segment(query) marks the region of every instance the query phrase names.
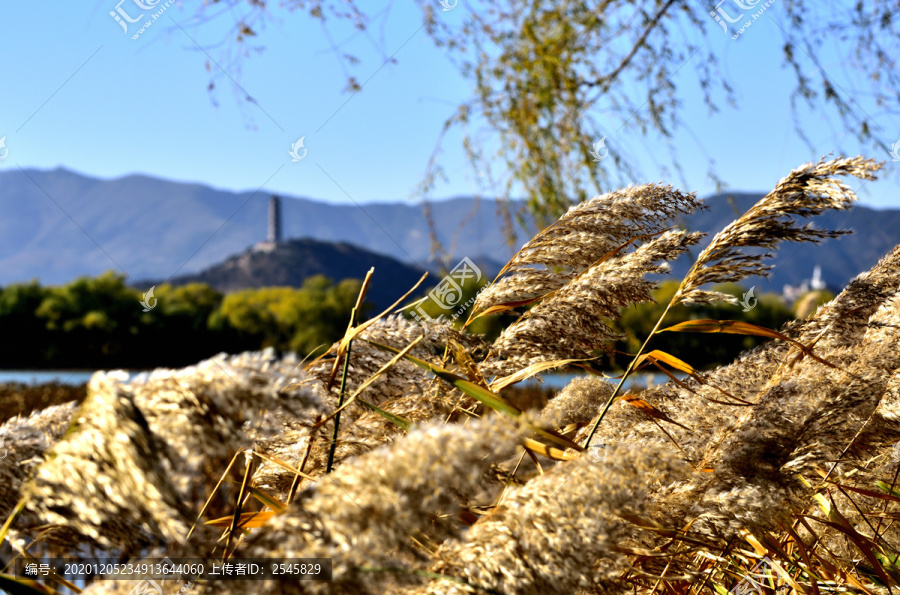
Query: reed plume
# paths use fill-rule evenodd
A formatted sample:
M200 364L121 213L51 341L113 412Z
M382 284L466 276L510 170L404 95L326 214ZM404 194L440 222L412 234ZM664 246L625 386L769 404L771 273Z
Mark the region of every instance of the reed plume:
M329 557L333 559L334 581L322 584L306 583L304 592L353 593L381 593L391 586L414 580L415 576L371 571L379 567L412 569L426 557L427 548L417 544L438 544L459 533L464 527L456 517L462 501L475 497L492 483L491 468L513 455L521 440L520 427L501 416L493 415L463 424L426 424L394 442L345 463L334 472L300 494L289 511L275 518L267 529L250 539L238 552L243 557ZM263 584L257 581L211 583L205 593L229 592L283 593L295 580Z
M620 309L629 305L651 300L657 282L646 279L648 275L661 274L668 270L667 262L675 259L700 240L702 234L671 230L646 242L633 251L612 256L588 268L527 312L504 331L491 347L491 353L483 367L485 374L510 373L538 362L575 358L589 359L597 349L608 350L613 342L622 337L607 322L617 317Z
M737 282L749 276L766 276L771 267L762 263L771 253L753 254L742 251L749 248L773 249L782 241L819 243L822 239L839 237L848 231L819 229L808 224L801 227L797 222L796 217L809 218L830 209L847 210L856 199L855 192L837 176L851 175L864 180L874 180L873 172L882 167L873 160L855 157L804 164L779 181L774 190L765 196L741 217L724 228L701 253L673 298L672 303L710 303L716 301L730 301L737 304L736 298L720 292L702 291L700 287L712 283Z
M596 264L614 250L638 237L656 234L665 229L667 223L677 216L690 213L702 207L694 193L683 193L669 186L647 184L619 190L599 196L571 208L554 224L546 228L524 245L501 272L501 278L479 294L473 308L473 315L495 305L530 301L555 291Z

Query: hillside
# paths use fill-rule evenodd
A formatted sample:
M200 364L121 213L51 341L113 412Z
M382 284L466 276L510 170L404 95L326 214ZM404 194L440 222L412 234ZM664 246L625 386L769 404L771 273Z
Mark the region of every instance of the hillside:
M223 292L233 292L241 289L274 286L300 287L307 278L316 275L325 275L336 282L348 278L362 279L371 267L375 267L376 273L373 277L366 299L379 310L389 307L419 280L424 271L407 265L387 256L379 255L346 243L325 242L309 239L296 239L282 242L270 247L260 246L251 248L201 272L174 278L170 282L176 285L198 282L206 283ZM154 285L160 282L144 282L143 285Z

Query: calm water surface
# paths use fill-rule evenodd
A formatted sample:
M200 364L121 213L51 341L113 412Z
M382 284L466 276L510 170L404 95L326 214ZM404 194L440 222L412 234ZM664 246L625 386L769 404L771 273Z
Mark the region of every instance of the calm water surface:
M78 385L88 382L94 371L82 370L0 370L0 384L13 382L34 385L53 382L70 385ZM560 374L544 374L542 384L533 378L526 380L523 384L527 386L542 386L555 389L560 389L564 387L575 378L585 376L585 374L573 373L562 373ZM663 374L635 374L626 383L626 388L639 387L643 389L649 382L654 385L665 383L668 378ZM140 371L128 371L129 377L134 377ZM617 383L617 380L609 380L613 383Z
M0 370L0 384L13 382L34 385L54 382L62 384L75 385L87 383L94 371L87 370ZM138 372L128 371L129 377L135 376Z

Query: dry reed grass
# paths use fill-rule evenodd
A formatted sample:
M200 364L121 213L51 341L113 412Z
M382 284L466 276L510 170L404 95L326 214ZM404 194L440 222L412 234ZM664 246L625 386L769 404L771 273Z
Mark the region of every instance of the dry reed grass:
M592 357L613 339L608 323L623 306L649 299L655 282L648 279L699 239L697 235L665 228L672 216L698 208L695 197L661 186L643 186L612 193L576 207L523 248L497 283L479 297L479 312L536 304L491 345L441 325L416 325L398 318L383 318L353 336L346 381L340 380L348 339L302 374L289 370L295 364L247 354L228 367L231 384L208 363L130 383L97 376L72 430L62 438L58 423L70 410L51 410L6 424L0 431L36 437L21 452L39 460L15 475L26 496L26 510L15 520L12 547L41 546L48 523L99 548L120 553L158 544L179 555L222 555L212 532L185 542L186 526L200 507L190 488L209 483L204 461L215 461L220 471L231 454L252 449L268 459L250 468L251 484L270 498L264 522L246 533L223 531L229 548L239 556L332 557L336 574L333 583L221 581L196 584L191 593L233 593L721 593L743 586L759 593L885 592L899 585L900 456L894 457L900 426L900 245L808 319L787 324L774 339L709 373L619 396L619 387L600 377L575 380L535 416L518 410L489 389L502 376L557 359ZM746 249L771 249L782 241L814 241L840 234L799 224L798 219L849 206L855 197L840 175L870 179L878 165L859 158L807 164L795 170L752 209L711 240L671 303L721 300L704 286L765 272L764 256ZM335 472L324 473L341 392L350 401L339 424ZM100 581L85 593L125 593L128 584ZM648 351L659 362L685 367L670 355ZM232 490L249 511L249 495ZM663 330L664 314L649 338ZM751 573L765 585L750 586Z

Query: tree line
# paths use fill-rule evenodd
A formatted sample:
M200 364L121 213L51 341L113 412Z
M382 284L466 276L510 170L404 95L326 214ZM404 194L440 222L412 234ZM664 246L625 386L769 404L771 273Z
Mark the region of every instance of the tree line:
M316 356L343 335L361 286L360 280L348 279L336 283L322 275L308 278L301 288L269 287L224 294L201 282L176 287L165 283L155 287L149 310L141 305L142 291L128 286L123 276L111 272L95 277L82 277L61 286L43 286L35 281L0 287L0 330L5 340L0 343L0 369L72 368L141 368L186 366L221 352L233 353L270 347L302 357ZM832 297L828 293L811 300L799 300L807 312L792 311L778 294L761 294L750 311L731 305L678 307L668 315L672 324L690 319L704 318L740 320L775 329L797 315L805 316L810 308ZM690 363L699 368L730 362L740 351L754 346L759 340L741 335L661 334L653 348L676 354L689 354ZM626 310L616 324L625 337L616 347L623 354L635 351L659 314L660 303L667 303L678 283L662 283L655 300ZM517 317L508 314L480 319L467 330L493 339ZM436 319L445 312L427 297L415 307ZM625 355L596 362L605 369L622 367ZM460 303L465 303L481 289L481 284L464 287ZM742 298L744 287L732 285L717 288ZM453 324L460 328L469 313L463 312ZM373 311L366 303L361 320ZM404 311L412 319L414 307Z
M309 278L301 288L273 287L245 290L225 295L206 284L198 283L181 286L161 285L155 287L149 311L141 305L142 292L126 285L124 276L109 272L96 277L82 277L61 286L42 286L36 282L12 284L0 289L0 329L5 340L0 343L0 367L8 369L23 368L148 368L159 366L185 366L221 352L232 353L269 347L282 351L293 351L303 356L318 353L342 336L361 285L358 280L345 280L336 284L322 275Z

